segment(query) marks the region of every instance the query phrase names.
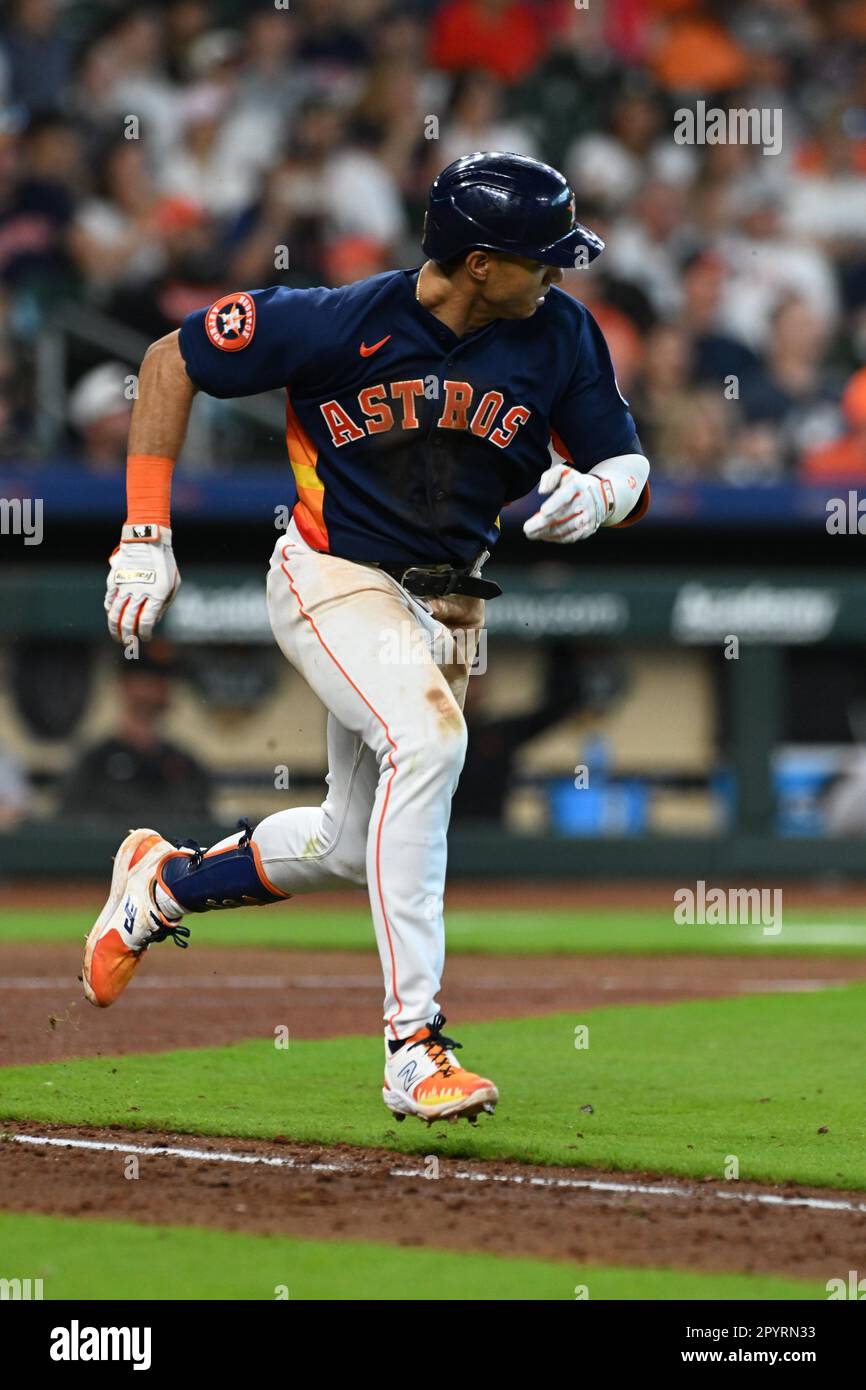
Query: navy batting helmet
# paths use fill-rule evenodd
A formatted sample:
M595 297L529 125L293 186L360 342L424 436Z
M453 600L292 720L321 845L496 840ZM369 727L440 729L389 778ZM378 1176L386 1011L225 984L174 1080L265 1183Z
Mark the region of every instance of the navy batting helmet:
M536 159L511 153L479 152L462 157L445 168L435 179L429 191L422 246L427 257L441 263L473 248L494 249L560 267L586 266L604 251L604 243L595 233L575 220L575 195L563 174Z

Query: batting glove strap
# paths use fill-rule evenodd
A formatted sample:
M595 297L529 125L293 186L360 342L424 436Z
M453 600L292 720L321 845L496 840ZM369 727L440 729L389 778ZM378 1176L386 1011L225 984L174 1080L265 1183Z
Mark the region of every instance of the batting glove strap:
M645 456L637 454L628 454L609 458L593 467L589 472L598 478L604 488L608 502L608 510L603 524L607 526L620 524L638 504L649 476L649 462Z
M171 548L172 544L172 533L171 528L154 523L127 523L123 526L121 534L121 542L130 542L154 544L161 544Z

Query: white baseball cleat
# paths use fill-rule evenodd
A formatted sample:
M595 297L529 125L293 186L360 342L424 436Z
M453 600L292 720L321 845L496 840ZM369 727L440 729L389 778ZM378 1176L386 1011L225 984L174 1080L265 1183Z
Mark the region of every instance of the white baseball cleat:
M171 935L177 945L186 946L189 929L176 922L169 921L158 909L152 896L152 885L157 867L166 854L176 854L176 847L151 829L139 829L130 832L119 848L115 857L109 898L86 940L82 978L85 995L89 1002L99 1007L107 1007L117 999L131 979L149 945Z
M462 1045L442 1035L441 1029L446 1020L440 1012L431 1022L409 1037L397 1051L391 1053L387 1041L383 1101L399 1121L411 1114L425 1120L466 1118L473 1122L482 1110L492 1114L500 1096L493 1081L462 1069L451 1050Z

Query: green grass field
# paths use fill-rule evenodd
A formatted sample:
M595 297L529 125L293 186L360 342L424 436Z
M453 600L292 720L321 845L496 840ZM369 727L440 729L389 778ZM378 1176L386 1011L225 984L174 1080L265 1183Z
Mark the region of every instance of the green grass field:
M29 1278L43 1278L45 1299L81 1298L83 1288L92 1299L116 1299L118 1289L145 1288L148 1297L162 1299L417 1300L461 1300L533 1300L566 1301L580 1299L815 1299L827 1296L819 1282L740 1275L712 1275L665 1270L609 1268L426 1249L409 1249L357 1241L325 1242L177 1227L0 1213L0 1246L5 1268L30 1270Z
M866 955L866 911L849 908L814 912L795 908L784 914L781 932L776 936L764 935L760 926L675 925L670 912L599 909L546 909L534 911L494 908L448 911L448 951L493 954L572 954L637 953ZM269 910L192 919L194 947L220 946L369 951L375 945L368 909L320 910L294 903ZM60 908L0 910L0 942L77 942L83 939L97 910Z
M379 1098L381 1040L375 1037L292 1043L278 1050L270 1036L230 1046L0 1068L0 1120L105 1125L248 1138L281 1135L304 1141L386 1147L394 1152L719 1178L734 1155L741 1180L785 1181L866 1190L866 1116L861 1103L861 1052L866 983L812 993L771 994L648 1006L620 1006L459 1027L467 1063L495 1076L503 1096L495 1118L469 1126L393 1124ZM46 1297L111 1297L120 1285L158 1284L161 1297L273 1298L276 1285L287 1285L290 1298L434 1298L445 1284L456 1298L573 1300L576 1285L588 1285L590 1299L778 1299L827 1297L823 1283L746 1275L693 1274L675 1270L582 1269L561 1263L342 1241L325 1242L190 1229L0 1213L0 1276L15 1265L46 1279ZM765 937L759 928L675 926L669 913L607 910L495 910L449 912L449 949L453 952L556 954L738 953L858 956L866 953L866 911L788 912L780 936ZM373 950L372 928L364 908L320 912L295 903L284 909L194 921L194 946ZM4 942L80 942L93 914L78 909L0 911L0 975ZM575 1047L576 1026L588 1027L588 1047Z
M722 1178L728 1154L739 1158L740 1178L866 1188L866 1116L861 1103L861 1041L866 984L816 994L756 996L658 1006L618 1007L468 1026L460 1031L468 1059L498 1080L502 1097L495 1121L483 1117L476 1130L463 1126L393 1125L378 1096L381 1042L369 1037L293 1043L284 1051L266 1039L221 1047L0 1069L0 1120L26 1119L265 1138L280 1134L299 1140L389 1147L402 1153L431 1153ZM588 1025L588 1049L575 1049L575 1025Z

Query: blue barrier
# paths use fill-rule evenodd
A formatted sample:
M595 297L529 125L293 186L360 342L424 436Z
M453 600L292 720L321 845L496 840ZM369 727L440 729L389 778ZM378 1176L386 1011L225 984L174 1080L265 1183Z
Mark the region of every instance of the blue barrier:
M750 527L763 529L825 525L828 501L833 497L848 498L849 482L810 484L788 482L764 486L733 486L715 483L679 483L652 480L653 504L642 526ZM173 516L195 520L274 521L274 508L295 503L296 492L288 463L283 467L245 467L228 474L192 474L179 469L174 480ZM123 515L125 508L125 486L121 471L112 478L89 473L83 468L65 460L42 467L26 464L0 463L0 498L41 498L47 516L99 520ZM535 492L505 508L502 515L503 530L517 529L538 506Z

